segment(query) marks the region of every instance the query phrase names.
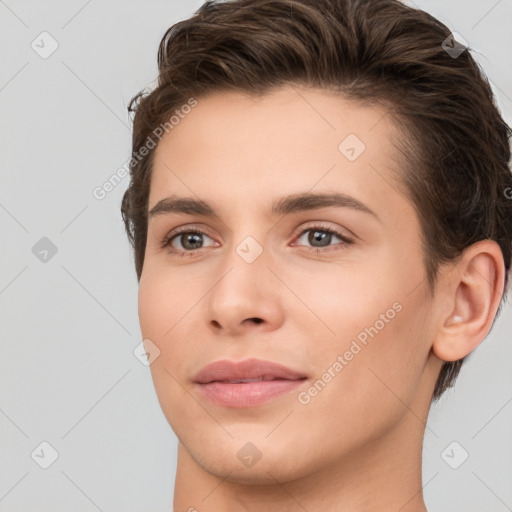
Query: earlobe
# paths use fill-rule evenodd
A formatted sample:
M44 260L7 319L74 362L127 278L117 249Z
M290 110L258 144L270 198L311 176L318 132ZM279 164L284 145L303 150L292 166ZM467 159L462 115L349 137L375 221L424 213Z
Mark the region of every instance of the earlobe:
M505 272L503 256L498 244L491 240L484 240L474 244L466 249L459 261L448 275L449 280L443 289L445 303L450 304L449 310L441 313L439 319L439 326L432 347L434 354L444 361L455 361L463 358L473 351L485 338L490 330L500 303L503 291Z

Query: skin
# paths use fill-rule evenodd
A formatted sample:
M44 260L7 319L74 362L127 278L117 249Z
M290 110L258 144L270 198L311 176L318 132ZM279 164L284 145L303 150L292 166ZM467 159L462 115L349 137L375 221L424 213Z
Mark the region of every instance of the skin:
M198 100L198 105L163 138L156 149L148 210L170 195L204 200L216 210L218 217L172 213L153 215L149 220L145 263L140 281L139 314L142 334L161 350L150 369L161 408L179 440L174 511L281 511L426 511L422 491L421 460L422 441L433 389L443 360L456 360L468 354L487 336L498 307L504 280L502 255L496 242L484 240L468 248L458 260L442 267L433 297L427 287L420 243L420 226L413 206L398 186L397 152L390 138L400 135L384 107L359 105L321 89L281 87L257 99L239 92L217 93ZM275 361L309 376L299 389L257 407L238 409L219 406L201 396L192 378L204 366L219 359L240 360L252 357ZM379 218L354 208L333 206L272 217L272 201L297 192L335 192L351 195L369 207ZM402 307L306 405L298 401L298 392L307 391L350 347L353 340L397 303ZM175 236L172 247L162 248L162 241L180 225L205 232L201 248L186 251L187 236ZM299 233L320 223L355 240L349 246L334 235L326 246ZM337 148L348 134L355 134L367 148L351 162ZM252 236L264 251L250 264L235 251L247 236ZM243 464L236 453L250 441L263 455L251 468Z

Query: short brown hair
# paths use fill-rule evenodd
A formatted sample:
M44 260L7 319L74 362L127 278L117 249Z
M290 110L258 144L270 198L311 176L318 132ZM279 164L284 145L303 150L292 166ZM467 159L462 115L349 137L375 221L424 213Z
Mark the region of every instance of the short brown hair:
M404 170L401 181L418 214L422 230L424 261L429 288L433 293L439 265L459 257L464 249L479 240L492 239L498 243L504 256L506 273L504 290L496 318L500 312L506 295L512 248L512 177L509 166L511 130L498 112L489 82L467 49L457 56L446 51L446 40L453 46L450 30L426 12L406 6L397 0L234 0L225 2L206 1L193 16L170 27L161 41L158 53L159 76L156 88L150 93L141 90L131 101L128 110L135 113L132 146L134 157L130 162L130 184L124 195L121 210L127 233L134 250L136 272L139 280L142 272L147 233L147 216L153 149L140 158L141 151L157 128L168 121L169 114L193 97L200 98L211 92L236 90L259 96L285 84L318 87L339 92L343 98L384 105L404 135L396 145L403 157ZM464 359L444 363L435 387L433 401L454 383Z

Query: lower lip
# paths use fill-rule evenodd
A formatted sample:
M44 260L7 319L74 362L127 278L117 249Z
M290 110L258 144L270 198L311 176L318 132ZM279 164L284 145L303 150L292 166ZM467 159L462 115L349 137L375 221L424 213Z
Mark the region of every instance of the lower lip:
M257 406L268 402L284 394L295 391L303 383L305 379L295 380L283 380L278 380L254 382L242 383L231 383L213 382L205 384L198 384L204 396L218 405L227 407L240 408Z

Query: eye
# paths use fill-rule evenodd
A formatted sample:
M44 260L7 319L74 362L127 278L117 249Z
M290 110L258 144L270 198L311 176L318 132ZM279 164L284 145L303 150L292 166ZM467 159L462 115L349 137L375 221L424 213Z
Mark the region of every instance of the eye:
M301 243L294 242L292 246L299 245L310 244L306 249L316 253L327 252L334 250L340 250L354 243L354 239L347 236L335 229L321 225L313 225L301 230L296 236L297 241ZM164 238L161 244L161 248L168 248L170 253L182 256L193 256L200 249L212 246L220 245L216 242L203 231L192 226L184 226L174 230ZM205 245L205 238L211 242L209 245Z
M345 235L337 230L320 225L313 226L310 226L300 232L297 240L304 241L312 245L307 248L315 252L325 252L325 248L329 247L328 251L340 249L354 243L353 239ZM341 244L341 247L334 247L331 243L337 239ZM302 245L293 243L293 245Z
M177 253L183 255L183 256L193 254L195 250L207 247L204 243L204 237L212 241L213 241L207 234L200 230L192 228L188 227L179 228L169 234L162 242L162 248L169 248L171 253Z

